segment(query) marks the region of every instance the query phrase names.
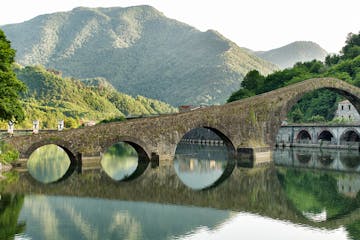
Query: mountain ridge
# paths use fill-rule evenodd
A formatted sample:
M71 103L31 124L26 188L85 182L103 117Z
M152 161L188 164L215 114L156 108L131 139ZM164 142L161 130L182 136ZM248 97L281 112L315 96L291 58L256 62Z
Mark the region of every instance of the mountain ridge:
M295 41L284 46L266 51L251 51L257 56L264 59L277 65L282 69L292 67L295 63L299 62L303 62L310 61L315 59L317 60L324 61L326 56L328 55L328 52L322 48L319 44L311 41Z
M17 51L16 60L23 65L43 65L49 68L59 69L66 76L72 76L78 78L84 78L105 77L118 90L134 96L140 95L165 101L173 105L194 104L217 104L224 103L229 94L239 86L244 75L250 70L257 69L264 75L279 69L274 65L246 52L219 33L213 30L202 32L191 26L166 17L161 12L150 6L145 5L123 8L90 8L78 7L71 11L42 15L22 23L1 26Z

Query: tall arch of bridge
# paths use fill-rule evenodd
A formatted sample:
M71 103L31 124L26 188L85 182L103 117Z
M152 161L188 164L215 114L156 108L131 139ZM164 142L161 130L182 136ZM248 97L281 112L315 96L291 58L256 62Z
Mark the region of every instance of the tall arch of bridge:
M113 123L101 124L86 128L43 134L10 138L6 140L18 150L23 157L30 147L40 141L48 139L59 139L70 144L68 149L74 149L83 156L93 155L102 151L107 142L120 136L127 136L137 140L139 146L145 150L151 161L158 158L161 164L173 159L176 147L184 134L196 127L206 127L220 131L237 150L247 148L271 148L275 146L276 137L282 122L286 117L292 106L302 98L305 94L318 89L329 89L338 93L347 98L359 112L360 108L360 89L343 81L332 78L315 78L249 98L218 106L213 106L192 111L161 116L136 119Z

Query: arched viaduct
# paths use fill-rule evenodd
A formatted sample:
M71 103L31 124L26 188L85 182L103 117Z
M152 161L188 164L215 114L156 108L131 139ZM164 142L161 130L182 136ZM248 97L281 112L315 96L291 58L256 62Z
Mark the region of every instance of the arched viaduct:
M209 128L220 134L230 148L237 150L244 148L271 147L275 145L277 134L282 122L293 105L306 93L323 88L332 90L346 97L355 107L359 112L360 108L360 89L343 81L332 78L317 78L308 80L253 97L219 106L213 106L192 111L181 113L129 120L122 122L95 125L95 126L59 132L9 138L6 141L14 146L19 151L22 158L27 158L37 147L51 143L61 146L76 159L81 160L81 156L93 156L103 152L114 143L121 141L127 142L139 149L152 161L172 160L177 146L183 135L194 128L203 127Z

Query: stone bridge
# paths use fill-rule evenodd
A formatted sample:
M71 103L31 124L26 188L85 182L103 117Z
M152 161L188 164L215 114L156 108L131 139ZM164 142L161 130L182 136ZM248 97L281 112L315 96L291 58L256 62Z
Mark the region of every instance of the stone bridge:
M213 106L192 111L156 117L151 117L98 125L90 127L59 132L9 138L6 141L13 145L20 153L22 158L27 158L38 147L48 144L55 144L65 149L71 158L82 163L82 159L87 156L99 155L116 142L123 141L132 145L142 155L154 163L173 159L177 145L183 136L192 129L202 127L211 129L221 137L229 148L237 155L240 149L266 148L271 149L276 144L276 137L282 122L293 105L307 93L322 88L333 90L347 98L359 112L360 108L360 89L343 81L332 78L318 78L308 80L253 97L219 106Z

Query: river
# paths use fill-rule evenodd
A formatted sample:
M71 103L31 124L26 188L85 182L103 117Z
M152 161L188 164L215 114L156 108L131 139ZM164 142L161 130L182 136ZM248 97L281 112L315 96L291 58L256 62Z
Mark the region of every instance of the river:
M0 182L0 239L254 239L360 239L360 159L359 152L349 151L306 149L278 149L274 151L272 163L250 168L240 167L224 145L213 146L200 144L180 143L177 148L174 161L154 167L142 163L136 151L127 143L120 143L111 147L101 157L99 166L79 172L75 171L69 172L71 161L67 155L59 146L47 145L36 150L27 161L27 169L16 170L8 174L8 180Z

